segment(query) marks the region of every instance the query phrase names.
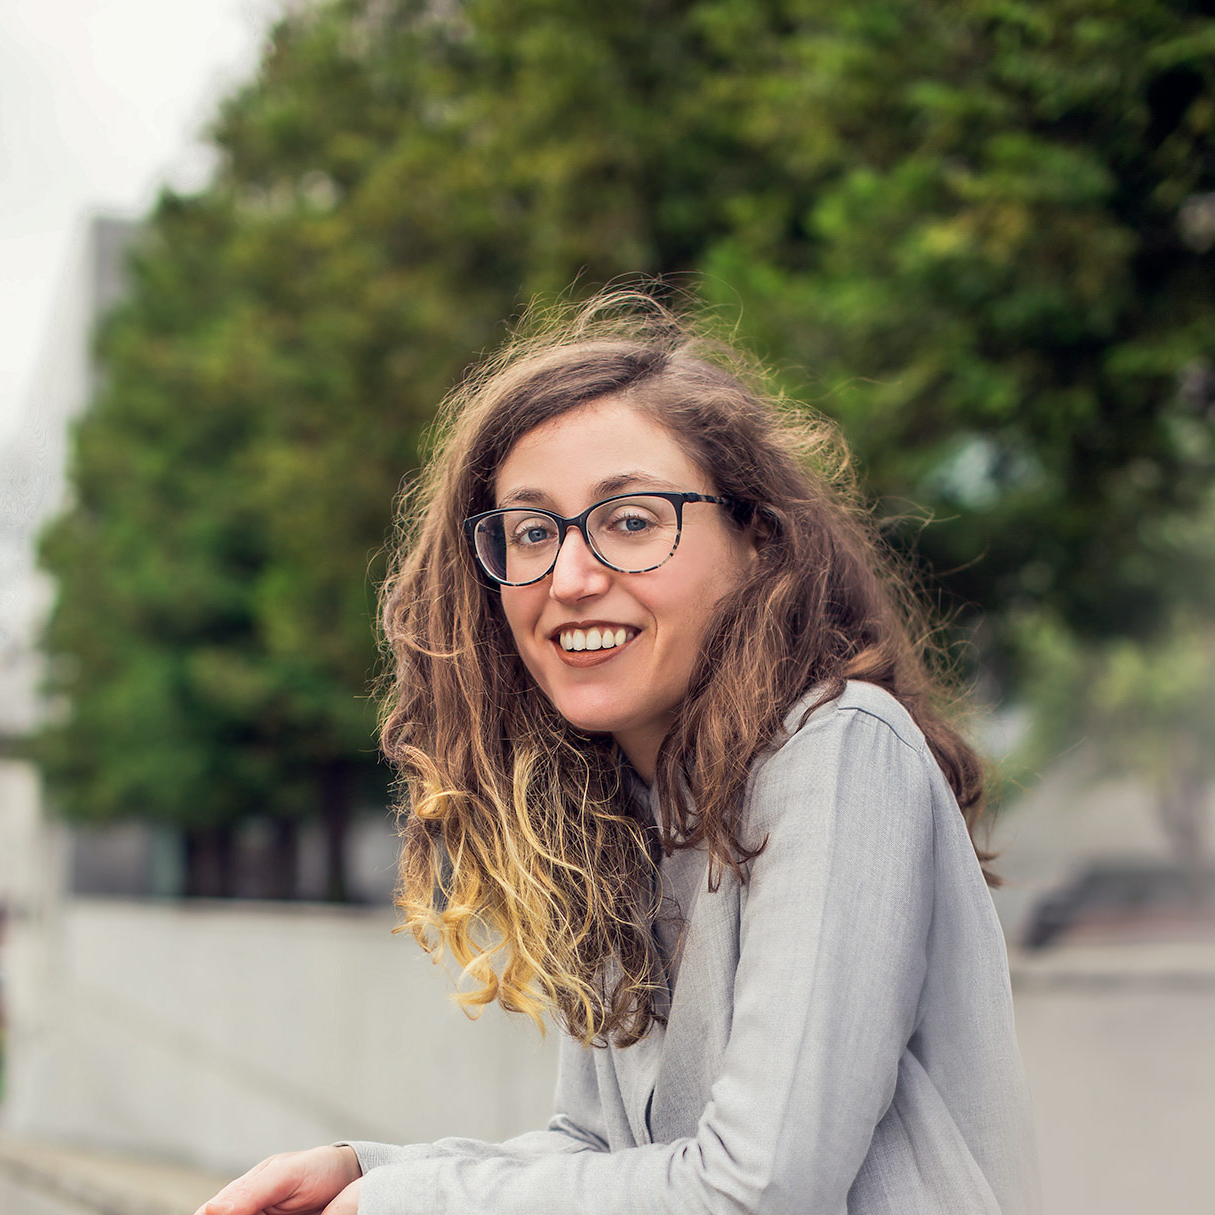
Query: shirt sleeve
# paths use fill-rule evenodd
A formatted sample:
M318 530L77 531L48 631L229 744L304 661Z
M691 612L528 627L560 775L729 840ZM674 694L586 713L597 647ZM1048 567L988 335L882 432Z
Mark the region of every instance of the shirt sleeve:
M743 887L733 1020L720 1071L694 1137L616 1151L448 1151L371 1167L361 1186L360 1215L634 1215L638 1212L772 1215L846 1212L848 1193L894 1093L901 1055L915 1028L932 913L934 800L948 794L939 770L919 739L904 741L889 724L863 712L834 712L814 719L760 767L748 807L748 829L769 839ZM586 1147L603 1145L584 1130L575 1135Z

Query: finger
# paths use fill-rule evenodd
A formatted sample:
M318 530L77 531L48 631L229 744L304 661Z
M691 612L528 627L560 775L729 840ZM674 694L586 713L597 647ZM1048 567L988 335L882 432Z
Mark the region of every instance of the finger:
M296 1185L295 1177L284 1168L281 1157L275 1156L264 1160L226 1186L196 1211L194 1215L254 1215L290 1196L294 1192Z
M236 1179L224 1187L198 1209L193 1215L211 1215L212 1211L217 1211L225 1205L226 1199L237 1185L265 1169L270 1162L269 1158L263 1160Z

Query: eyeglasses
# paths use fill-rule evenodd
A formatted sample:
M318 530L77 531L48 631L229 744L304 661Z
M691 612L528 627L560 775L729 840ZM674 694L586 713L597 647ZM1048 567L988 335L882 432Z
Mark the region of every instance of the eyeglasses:
M656 492L616 495L592 505L578 516L568 517L533 507L496 509L471 516L463 522L480 565L488 576L502 585L523 586L540 581L552 571L569 527L577 527L592 554L607 568L624 573L642 573L658 568L674 554L681 536L683 505L694 501L735 507L732 499L695 492Z

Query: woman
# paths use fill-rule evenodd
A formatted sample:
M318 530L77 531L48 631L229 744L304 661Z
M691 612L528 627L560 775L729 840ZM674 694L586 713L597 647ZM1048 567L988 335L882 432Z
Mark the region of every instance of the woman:
M468 983L459 1000L554 1017L564 1029L555 1114L547 1129L499 1145L459 1139L402 1147L362 1142L273 1157L212 1199L207 1215L323 1211L331 1215L697 1212L997 1213L1037 1209L1029 1108L1015 1043L1004 945L968 829L982 811L982 765L934 706L939 698L922 651L923 627L851 497L827 427L797 422L756 390L736 359L646 297L620 293L595 300L568 327L513 346L471 377L449 404L445 437L383 601L395 674L382 739L409 790L399 906L426 949L451 951Z

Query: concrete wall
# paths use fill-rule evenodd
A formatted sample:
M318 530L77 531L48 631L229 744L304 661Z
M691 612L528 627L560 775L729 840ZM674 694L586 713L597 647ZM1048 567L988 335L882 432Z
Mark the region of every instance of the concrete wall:
M542 1042L533 1026L492 1009L473 1023L449 1001L450 981L409 938L390 932L395 921L386 895L375 910L251 902L190 902L72 897L66 893L70 854L69 832L43 817L37 772L27 764L0 760L0 905L6 934L0 945L0 1012L7 1023L5 1092L0 1124L10 1134L182 1161L231 1174L269 1153L349 1137L408 1142L459 1133L496 1140L543 1124L549 1114L555 1071L555 1036Z
M8 943L10 1044L4 1127L11 1133L178 1159L215 1169L238 1170L271 1152L349 1137L405 1142L458 1133L496 1139L543 1123L549 1111L555 1070L555 1038L542 1045L534 1028L491 1010L477 1023L469 1022L446 998L451 985L408 938L392 935L390 913L259 904L157 904L67 899L51 917L13 919Z

